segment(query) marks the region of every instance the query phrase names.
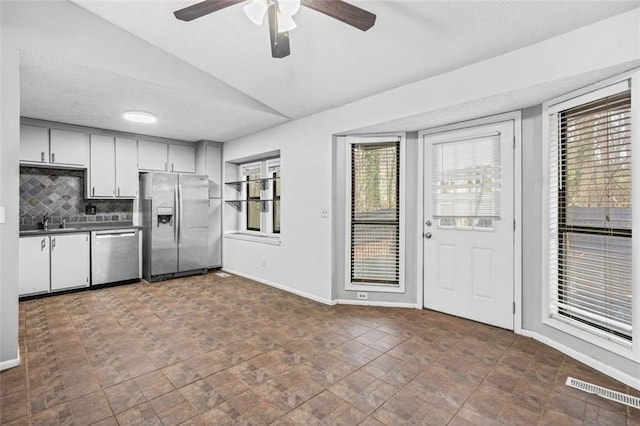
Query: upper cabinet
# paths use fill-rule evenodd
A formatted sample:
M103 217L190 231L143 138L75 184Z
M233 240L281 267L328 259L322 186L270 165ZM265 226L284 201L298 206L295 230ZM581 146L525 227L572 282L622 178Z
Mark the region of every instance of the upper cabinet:
M136 198L138 185L137 152L135 140L99 135L90 135L90 164L87 183L87 198Z
M140 170L159 171L166 171L180 173L195 173L195 148L192 146L138 140L138 167Z
M222 175L221 171L222 159L222 155L221 148L217 146L205 146L205 173L208 177L209 181L209 198L221 198L222 194L221 190L222 182Z
M45 128L25 125L21 125L20 130L20 160L24 162L43 163L45 164L49 162L49 129Z
M69 165L82 167L86 167L87 151L87 135L79 132L55 129L50 129L50 163L54 164Z
M181 173L195 173L195 146L177 145L171 144L169 147L169 171Z
M32 163L56 166L64 166L82 168L86 168L87 152L87 138L86 134L79 132L55 129L26 125L21 125L20 130L21 161L27 163Z
M165 143L154 142L139 140L138 143L138 168L142 170L159 171L167 171L167 144Z

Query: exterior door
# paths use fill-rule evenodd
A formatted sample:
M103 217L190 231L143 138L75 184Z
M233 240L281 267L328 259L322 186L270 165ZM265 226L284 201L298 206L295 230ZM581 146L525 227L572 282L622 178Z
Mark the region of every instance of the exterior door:
M514 121L496 123L423 136L425 157L424 256L424 307L512 330L514 326L514 185L513 166Z

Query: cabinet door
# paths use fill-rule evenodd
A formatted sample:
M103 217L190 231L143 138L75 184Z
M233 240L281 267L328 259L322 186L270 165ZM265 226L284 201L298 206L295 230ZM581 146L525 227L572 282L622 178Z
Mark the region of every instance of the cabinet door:
M38 293L48 292L50 288L49 273L50 260L49 245L49 236L41 236L39 237L21 237L19 240L19 296Z
M79 166L86 167L87 155L87 139L86 134L79 132L55 129L51 129L50 134L50 163L55 164Z
M144 170L163 171L167 171L167 144L140 140L138 142L138 168Z
M25 125L20 125L20 161L43 163L48 162L49 156L49 129L45 128Z
M195 173L195 146L175 145L169 145L169 171L180 173Z
M206 167L205 172L208 176L209 182L209 198L221 198L221 184L222 180L221 175L222 164L221 157L221 151L220 147L210 146L205 146L206 160Z
M69 288L89 286L89 274L90 270L89 255L90 251L89 236L88 232L78 234L70 234L51 236L51 290L57 290Z
M115 159L114 138L108 136L90 135L90 159L88 195L89 198L113 198L115 194Z
M138 193L138 173L137 162L138 164L136 141L130 139L116 138L115 143L115 168L116 184L115 188L117 197L124 198L136 198Z
M222 223L221 219L222 211L222 199L209 199L209 236L208 243L209 263L209 267L222 267Z

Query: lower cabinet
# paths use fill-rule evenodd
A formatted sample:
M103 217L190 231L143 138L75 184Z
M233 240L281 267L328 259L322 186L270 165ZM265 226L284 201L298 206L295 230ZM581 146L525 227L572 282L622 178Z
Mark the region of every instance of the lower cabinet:
M19 248L19 292L21 296L26 295L89 286L90 268L90 245L88 233L25 237L20 237Z

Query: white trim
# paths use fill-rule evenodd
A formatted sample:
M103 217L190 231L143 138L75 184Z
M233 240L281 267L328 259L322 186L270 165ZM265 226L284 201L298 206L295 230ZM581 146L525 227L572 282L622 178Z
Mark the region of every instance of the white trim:
M522 329L522 118L522 111L518 110L437 127L418 132L418 153L420 160L418 187L418 219L419 223L418 254L417 268L418 304L424 307L424 242L423 238L424 208L424 136L445 132L464 129L509 121L513 121L516 143L513 160L513 193L513 212L516 223L516 228L514 232L513 256L514 262L513 279L514 291L513 295L516 308L514 316L514 331L517 335Z
M640 268L633 268L632 275L632 297L635 302L632 323L632 341L631 348L623 343L616 343L616 339L585 325L576 324L553 317L550 306L551 302L551 294L550 247L550 173L552 166L557 161L550 158L551 147L549 123L550 117L565 109L624 91L631 87L632 93L632 150L640 146L640 134L638 124L640 120L640 89L637 84L631 84L631 79L640 82L640 70L636 69L602 81L543 103L542 116L542 204L542 272L543 280L541 292L541 322L559 331L636 362L640 361L640 312L634 311L640 296ZM640 241L635 237L632 241L632 266L640 263ZM632 156L632 182L640 182L640 160L635 156ZM640 201L640 185L632 185L632 199L635 206ZM634 225L640 223L640 209L632 207L632 221Z
M345 198L345 272L344 289L348 291L363 291L387 293L405 293L406 289L405 282L405 244L406 238L405 221L406 162L406 133L391 133L372 136L346 136L344 145L345 153ZM365 283L360 284L351 282L351 189L351 145L358 143L384 143L387 142L399 142L400 157L399 196L399 269L400 273L398 286L373 285Z
M0 371L6 370L12 368L19 366L21 362L20 354L20 350L18 346L17 353L17 358L4 361L0 362Z
M346 305L373 306L378 307L400 308L421 309L422 307L416 304L411 303L395 302L390 302L362 300L340 299L334 300L337 304Z
M640 390L640 378L630 375L612 367L611 366L586 355L545 336L534 331L523 329L520 334L523 336L532 338L559 351L568 356L575 359L600 372L621 382L638 390Z
M247 274L238 272L227 268L222 267L222 271L235 275L273 287L296 295L311 300L328 305L334 305L338 302L328 299L322 298L312 294L298 290L293 289L280 284Z

